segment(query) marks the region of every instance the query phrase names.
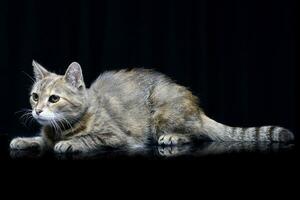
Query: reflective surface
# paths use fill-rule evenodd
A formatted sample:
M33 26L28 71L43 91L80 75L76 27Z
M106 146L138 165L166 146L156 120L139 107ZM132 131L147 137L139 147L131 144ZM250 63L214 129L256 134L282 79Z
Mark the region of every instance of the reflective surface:
M135 158L158 159L169 159L186 158L197 159L203 157L226 155L234 155L238 156L243 155L262 155L260 154L269 155L285 154L287 155L295 153L295 144L271 143L236 142L199 142L198 144L178 146L150 146L146 148L136 149L105 149L88 153L66 154L56 154L52 152L34 151L9 151L9 143L11 138L4 134L0 136L1 153L0 151L0 159L38 159L71 160L85 160L90 159L94 160L101 159L120 159L118 158L126 159Z

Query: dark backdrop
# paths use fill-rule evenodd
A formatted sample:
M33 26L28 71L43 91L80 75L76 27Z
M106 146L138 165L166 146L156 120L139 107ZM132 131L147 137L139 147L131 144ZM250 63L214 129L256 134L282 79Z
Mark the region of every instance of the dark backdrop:
M0 68L1 104L0 133L21 133L37 131L36 129L26 128L19 122L20 115L15 112L28 106L28 90L32 82L22 71L32 75L31 60L35 59L52 71L63 73L70 61L78 61L82 66L87 86L103 71L131 67L153 68L168 75L181 84L189 87L201 100L201 105L209 116L221 122L234 126L255 126L273 124L284 126L297 133L298 128L296 122L296 66L295 1L226 0L222 1L210 0L146 0L44 1L32 0L20 1L0 0Z

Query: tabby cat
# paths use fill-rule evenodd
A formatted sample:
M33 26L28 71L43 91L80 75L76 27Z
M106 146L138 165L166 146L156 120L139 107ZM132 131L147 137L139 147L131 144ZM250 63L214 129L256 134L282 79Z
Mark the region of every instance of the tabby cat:
M33 63L35 80L30 94L31 112L33 117L43 126L39 136L30 138L16 138L12 140L10 145L11 149L45 148L52 149L57 153L74 152L87 152L106 147L141 147L154 140L158 145L176 145L189 143L198 139L207 139L215 141L257 141L280 142L291 142L294 138L293 134L286 129L275 126L270 126L243 128L226 126L207 117L198 104L197 98L186 88L177 84L161 73L145 69L137 69L106 72L100 75L90 88L86 88L81 68L79 64L75 62L71 63L64 75L58 75L47 70L35 61Z

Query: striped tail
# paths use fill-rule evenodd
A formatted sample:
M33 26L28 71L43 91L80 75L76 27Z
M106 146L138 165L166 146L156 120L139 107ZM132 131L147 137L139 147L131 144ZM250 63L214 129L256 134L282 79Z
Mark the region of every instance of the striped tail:
M286 129L281 127L275 126L250 127L249 128L235 127L231 127L217 122L204 115L202 117L203 122L203 126L205 134L213 140L220 141L240 141L273 142L290 142L294 140L294 136L293 133Z

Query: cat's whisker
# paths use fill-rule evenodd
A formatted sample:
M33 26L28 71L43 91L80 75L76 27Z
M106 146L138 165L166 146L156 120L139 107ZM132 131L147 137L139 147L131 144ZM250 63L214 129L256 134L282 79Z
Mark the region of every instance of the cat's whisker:
M29 121L29 126L31 126L34 121L34 119L31 115Z
M31 76L27 73L23 71L21 72L23 73L34 83L32 84L36 83L36 80Z
M31 116L31 112L26 113L22 114L23 115L19 118L21 119L28 116Z
M57 122L62 129L63 127L63 130L66 130L65 126L59 119Z
M26 115L25 117L24 115L22 119L24 119L22 123L25 127L30 127L34 119L32 116L33 115Z
M61 119L66 122L71 129L72 133L73 131L73 126L71 124L65 117L61 116Z
M58 118L57 120L57 124L58 123L61 125L64 130L68 129L68 125L64 123L64 122L62 118Z
M53 120L51 118L50 122L52 127L53 127L55 132L59 132L57 130L57 128Z
M17 114L21 112L32 112L32 109L22 109L20 110L15 112L14 114Z
M19 117L22 118L25 116L31 115L31 112L26 112L24 113Z
M55 128L53 124L52 120L49 121L51 125L51 127L55 129Z
M57 128L57 132L60 133L62 132L62 130L60 126L56 120L54 118L53 121Z
M59 128L56 122L53 120L53 124L54 124L56 129L56 133L59 133Z
M19 118L22 124L26 127L30 126L32 124L28 124L29 119L30 120L32 120L33 116L32 118L32 109L28 109L24 108L26 109L22 109L14 113L16 114L20 114L18 113L25 112L19 117L21 118Z
M25 125L27 126L28 122L31 118L31 116L29 115L27 116L25 116L22 118Z

